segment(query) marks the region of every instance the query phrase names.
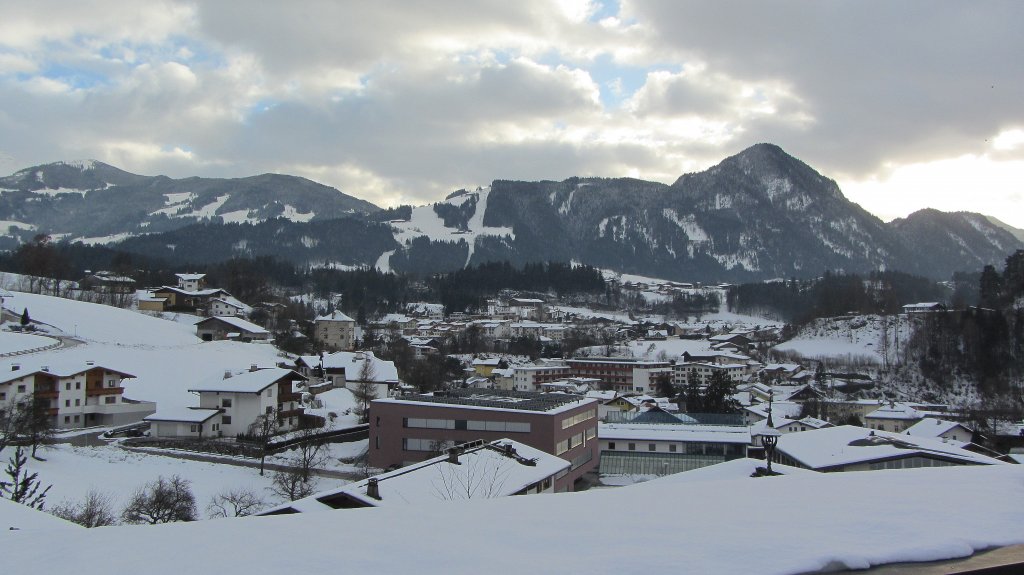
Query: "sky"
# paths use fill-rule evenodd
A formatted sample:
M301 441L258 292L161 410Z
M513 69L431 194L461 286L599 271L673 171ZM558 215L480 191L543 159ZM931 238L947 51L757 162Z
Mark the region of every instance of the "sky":
M1024 33L1024 2L923 0L799 1L714 0L705 2L581 0L374 2L313 1L249 2L0 0L0 174L58 160L96 159L144 175L238 177L270 172L301 175L385 207L438 201L453 190L488 185L493 179L560 180L573 176L634 177L670 183L683 173L703 170L757 142L772 142L838 182L848 197L887 221L925 207L982 212L1024 229Z

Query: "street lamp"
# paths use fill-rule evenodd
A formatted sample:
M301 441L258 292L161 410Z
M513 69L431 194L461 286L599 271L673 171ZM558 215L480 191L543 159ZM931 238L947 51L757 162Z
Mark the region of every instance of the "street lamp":
M761 442L764 448L766 459L766 475L773 475L772 466L772 461L775 449L781 434L774 426L772 415L772 404L774 392L770 389L767 413L767 419L765 429L757 435L761 437Z

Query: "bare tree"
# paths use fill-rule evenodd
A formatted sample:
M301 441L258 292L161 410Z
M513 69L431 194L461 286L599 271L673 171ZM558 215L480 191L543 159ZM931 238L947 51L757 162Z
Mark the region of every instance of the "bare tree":
M94 489L88 492L84 501L77 503L66 500L50 511L53 515L89 528L117 525L117 517L113 510L112 496Z
M433 482L435 494L441 499L450 500L493 498L500 496L506 480L511 472L508 461L497 463L477 458L473 458L458 465L443 463L437 465L438 480Z
M356 402L355 412L359 417L360 424L369 422L369 415L370 405L373 400L377 399L375 378L376 374L375 368L369 357L367 357L360 368L355 388L351 390Z
M173 475L169 480L162 476L135 491L122 513L122 522L130 524L156 524L183 521L195 521L197 517L195 498L191 490L189 481L177 475Z
M329 425L322 428L306 427L301 428L292 435L299 441L289 459L292 465L298 469L304 481L309 481L311 470L325 464L329 458L329 452L325 440L317 438L318 434L329 428Z
M292 501L309 496L316 492L316 480L311 478L306 479L298 468L292 468L278 471L274 473L272 485L268 489L274 494L287 500Z
M264 476L265 461L268 450L269 443L272 437L278 433L280 422L278 409L272 408L268 412L257 417L249 427L248 430L250 436L254 437L261 447L260 476Z
M46 494L52 486L48 486L40 492L41 484L38 479L38 474L28 470L26 466L27 458L24 454L22 448L18 446L9 461L5 473L9 481L0 480L0 497L41 510L43 507Z
M243 489L233 489L219 494L212 497L207 507L207 513L212 518L241 517L252 515L264 507L265 503L255 492Z

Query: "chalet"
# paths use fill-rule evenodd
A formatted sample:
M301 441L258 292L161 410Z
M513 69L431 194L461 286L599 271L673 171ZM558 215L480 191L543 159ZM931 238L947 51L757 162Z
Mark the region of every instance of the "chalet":
M902 433L912 426L919 422L925 417L924 413L906 404L894 402L890 402L867 414L863 419L865 426L871 429L896 433Z
M248 432L251 425L262 415L276 413L281 429L291 429L299 425L304 411L300 395L294 391L294 383L307 380L304 376L292 370L278 367L261 369L254 365L248 371L237 374L227 371L222 379L213 380L193 386L188 391L199 395L199 409L220 410L220 427L214 435L231 437Z
M394 362L377 358L371 351L348 352L342 351L321 356L302 356L296 360L297 369L304 375L321 377L330 382L334 388L344 388L353 389L361 383L372 383L375 397L383 398L395 395L400 382ZM323 374L318 373L322 362Z
M85 277L78 282L79 289L102 293L122 293L120 294L132 293L135 289L135 280L129 277L117 274L107 271L99 271L92 273L87 271Z
M929 313L935 313L947 311L947 307L943 304L938 302L923 302L921 303L909 304L902 307L904 314Z
M568 472L571 464L566 460L508 438L490 442L477 441L449 448L446 454L399 469L281 505L257 514L264 516L354 508L410 505L475 498L489 498L554 492L555 476ZM478 474L492 471L500 472L502 480L495 482L481 481Z
M314 319L314 340L330 350L350 351L355 348L355 332L356 320L339 311L334 311L328 314L321 315Z
M163 300L163 309L157 311L177 311L194 313L208 310L212 299L219 298L227 298L231 295L223 289L184 290L178 287L165 286L150 291L148 298L152 301Z
M197 336L204 341L215 341L228 339L242 341L266 341L272 339L269 331L257 325L237 317L225 316L223 317L210 317L200 321L196 324Z
M996 459L969 451L937 439L885 432L854 426L846 425L783 435L779 439L773 461L784 464L823 472L844 471L859 471L959 465L998 465L1004 463Z
M187 291L198 291L206 288L206 274L194 273L178 273L176 276L178 280L178 288Z
M251 308L233 297L226 296L217 297L210 299L208 305L208 311L211 316L224 317L222 316L237 317L248 316L251 312Z
M77 428L101 425L119 425L138 421L157 410L154 403L136 401L123 397L123 380L136 377L124 370L92 361L52 361L47 360L30 364L19 362L0 364L0 408L33 398L47 402L47 412L55 428Z

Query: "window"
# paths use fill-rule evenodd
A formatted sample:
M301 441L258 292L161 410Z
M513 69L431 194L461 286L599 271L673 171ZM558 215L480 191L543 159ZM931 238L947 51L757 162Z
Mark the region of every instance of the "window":
M24 385L18 385L17 388L17 392L20 393L24 393L26 390L26 386Z
M381 421L381 420L380 416L376 416L376 421L375 419L376 427L380 427Z
M77 423L78 422L80 421L80 417L79 415L75 415L73 418L73 421Z
M608 445L608 449L611 450L615 450L616 446L615 442L609 442Z
M212 431L219 431L220 429L220 424L216 423L215 423L213 424L212 425Z
M70 416L65 416L64 419L64 423L70 423Z
M555 455L559 455L568 451L569 447L569 440L564 440L556 444Z
M70 391L71 387L70 388L71 384L72 383L68 382L65 385L65 389L66 391Z
M672 452L677 452L677 445L675 444L670 444L669 447L669 451Z
M198 432L198 428L199 426L195 424L191 424L193 425L190 425L190 432L194 433Z
M648 451L652 452L656 451L656 444L652 443L649 443L648 446Z
M226 425L230 425L231 423L231 416L222 416L222 423Z
M230 398L222 398L222 407L227 408L231 408L232 406L232 399Z
M117 400L117 396L106 396L105 399L105 404L115 404Z
M273 397L273 387L271 387L267 389L266 397Z
M634 443L629 443L628 446L628 450L631 451L635 451L636 447L636 444Z
M114 379L108 379L107 382L107 386L108 388L112 388L116 387L116 380Z
M76 390L80 390L81 388L81 383L80 381L76 381L75 384L75 388Z
M75 406L80 406L80 398L76 398L74 401L75 401Z
M65 401L65 407L70 407L70 400L68 399L66 400Z

